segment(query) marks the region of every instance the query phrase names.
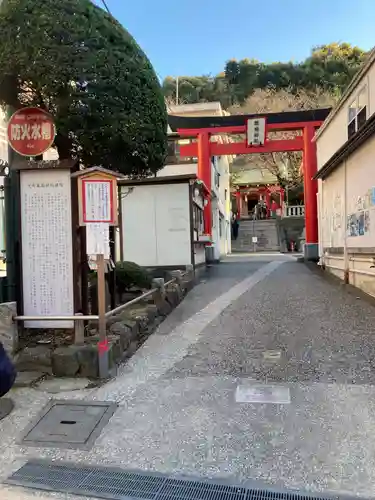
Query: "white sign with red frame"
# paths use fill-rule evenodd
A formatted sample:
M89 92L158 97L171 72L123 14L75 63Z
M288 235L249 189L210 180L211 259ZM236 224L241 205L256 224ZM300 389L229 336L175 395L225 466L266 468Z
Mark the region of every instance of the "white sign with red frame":
M81 227L90 224L106 224L112 226L117 226L118 222L118 202L117 181L119 175L100 167L92 167L92 168L74 173L71 177L77 178L78 184L79 223Z

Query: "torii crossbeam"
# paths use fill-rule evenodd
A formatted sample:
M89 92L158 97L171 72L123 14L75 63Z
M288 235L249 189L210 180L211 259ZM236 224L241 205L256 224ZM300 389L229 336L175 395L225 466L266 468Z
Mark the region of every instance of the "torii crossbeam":
M321 125L330 112L330 108L323 109L246 115L236 115L217 117L186 117L170 115L168 119L170 127L181 136L196 137L196 141L185 145L180 145L180 157L198 157L198 175L211 193L211 156L297 151L303 151L303 165L306 237L305 250L305 258L309 260L318 260L317 182L313 178L317 170L317 162L316 145L314 140L315 132ZM232 135L246 134L248 119L265 118L266 122L265 143L260 146L248 146L247 141L222 143L210 141L213 135L227 134ZM278 131L292 131L300 130L302 134L291 139L273 139L269 137L270 133ZM211 203L209 199L204 211L205 225L205 230L210 236L212 231L211 212Z

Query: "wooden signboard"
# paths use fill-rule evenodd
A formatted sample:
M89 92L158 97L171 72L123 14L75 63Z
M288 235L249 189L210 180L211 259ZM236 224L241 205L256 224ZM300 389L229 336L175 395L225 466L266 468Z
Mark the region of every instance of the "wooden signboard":
M77 172L71 175L77 178L78 186L79 224L86 227L87 247L87 254L95 259L97 275L98 308L99 324L99 339L98 346L99 374L100 378L106 378L108 374L108 341L106 332L105 272L105 262L109 260L109 225L116 226L118 222L118 204L117 181L118 177L123 177L97 166L89 169Z
M90 224L105 223L116 227L118 223L118 204L117 183L118 175L110 171L97 167L96 167L72 174L78 178L79 225L83 226Z

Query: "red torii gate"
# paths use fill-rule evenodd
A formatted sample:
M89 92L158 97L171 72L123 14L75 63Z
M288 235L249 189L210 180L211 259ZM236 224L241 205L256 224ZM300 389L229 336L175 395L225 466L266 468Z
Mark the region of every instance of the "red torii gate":
M306 234L305 255L307 259L316 260L318 256L317 188L317 181L313 179L317 169L316 145L314 139L315 132L321 125L329 113L330 108L313 110L277 113L269 113L254 115L239 115L219 117L195 117L169 116L169 125L181 136L196 137L196 142L180 146L180 157L198 157L198 176L204 183L211 194L211 157L215 156L296 151L303 151L303 166ZM248 119L265 118L266 122L265 142L262 146L249 146L246 141L225 143L211 142L211 135L227 134L231 135L246 134L247 124ZM270 132L302 130L302 134L291 139L272 139L267 136ZM210 196L204 210L205 232L211 235L212 229Z

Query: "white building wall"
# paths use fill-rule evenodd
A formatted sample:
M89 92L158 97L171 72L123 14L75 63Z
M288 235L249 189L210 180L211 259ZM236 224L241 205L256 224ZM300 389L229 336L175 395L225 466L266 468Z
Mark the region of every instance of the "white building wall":
M163 177L193 174L197 175L198 166L197 163L188 164L179 164L167 165L157 172L157 177Z
M319 182L319 233L321 240L320 244L322 261L328 271L344 279L346 269L350 283L375 296L375 274L373 266L375 262L375 174L373 163L375 155L375 136L357 150L345 161L326 179Z
M318 170L343 146L348 139L348 126L349 106L364 88L366 98L367 114L367 120L375 113L375 52L371 57L373 61L362 74L358 74L359 77L351 91L349 86L349 91L339 103L332 114L327 119L317 133L317 146Z
M231 241L230 224L229 181L229 164L227 156L214 157L212 172L212 190L213 196L212 207L213 219L212 236L214 248L214 259L218 260L223 256L229 253L231 249L230 243Z

